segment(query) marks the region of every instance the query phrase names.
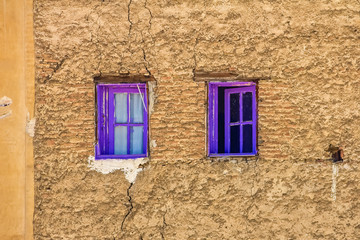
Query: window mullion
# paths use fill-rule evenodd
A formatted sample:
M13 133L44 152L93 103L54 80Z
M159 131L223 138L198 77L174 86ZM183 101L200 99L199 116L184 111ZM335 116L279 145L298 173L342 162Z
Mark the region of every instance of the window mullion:
M147 112L148 107L146 99L147 99L147 95L146 84L145 86L144 94L144 98L143 102L145 106L144 107L143 120L143 152L147 152L147 133L148 129L146 127L148 124L148 117Z
M130 154L130 127L131 126L127 125L127 154ZM130 124L130 93L128 93L127 96L127 110L128 116L127 123Z
M105 118L103 119L106 119L104 125L105 123L104 134L104 140L103 140L105 151L107 154L109 151L109 116L109 112L108 114L109 108L109 89L105 88L104 93L103 92L104 96L103 100L104 102L105 103L101 106L104 107Z
M109 117L107 114L108 101L107 103L106 100L107 102L106 96L108 92L106 88L104 88L102 92L103 95L101 96L103 101L100 107L101 111L104 115L103 121L104 121L102 130L103 130L101 137L104 139L100 139L102 144L103 144L103 147L99 147L104 150L105 154L109 152L108 145L108 127ZM101 154L103 153L102 151Z
M239 140L240 148L240 153L243 153L243 112L242 114L243 105L242 96L243 92L240 91L239 94L239 105L240 119L239 120L240 124L240 142Z
M107 114L109 119L108 130L109 137L108 140L109 153L112 154L114 154L114 135L115 127L114 129L115 117L114 115L115 113L114 91L113 93L112 89L109 89L107 96L108 96L108 110Z
M141 123L129 123L131 124L125 123L114 123L115 128L117 126L133 126L131 127L136 126L142 126L145 124Z
M213 128L214 138L214 144L213 142L216 154L218 151L218 135L219 137L218 128L218 88L217 86L214 90L213 101L213 115L213 124L214 130Z
M230 94L228 94L225 90L224 95L224 106L225 104L224 113L225 117L224 118L224 126L225 148L225 153L230 153L231 144L230 137L231 139L230 126Z

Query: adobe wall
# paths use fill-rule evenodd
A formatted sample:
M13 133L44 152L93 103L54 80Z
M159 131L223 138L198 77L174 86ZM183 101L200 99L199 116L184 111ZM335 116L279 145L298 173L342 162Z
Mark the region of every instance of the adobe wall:
M35 168L35 200L34 233L35 239L272 239L360 239L359 147L360 133L360 83L359 79L360 67L360 5L358 1L223 1L117 1L113 0L79 1L36 0L35 5L36 103ZM93 77L100 74L152 74L156 80L151 89L152 96L150 122L150 156L132 185L120 169L107 174L94 170L89 162L94 154L95 130L95 97ZM259 156L255 159L234 158L210 159L206 157L206 137L207 87L205 82L194 81L194 72L202 70L212 72L237 72L248 78L261 76L271 79L258 81L258 130ZM325 150L330 144L344 147L345 158L343 163L333 164Z

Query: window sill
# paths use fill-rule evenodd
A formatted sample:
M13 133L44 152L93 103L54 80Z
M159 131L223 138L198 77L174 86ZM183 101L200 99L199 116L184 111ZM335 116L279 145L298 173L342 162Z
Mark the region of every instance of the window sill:
M219 158L224 157L224 158L229 157L253 157L259 155L256 153L244 153L240 154L242 153L236 154L237 153L234 153L230 154L209 154L208 157L213 158L211 157L215 158Z
M141 158L145 158L148 156L145 154L134 154L132 155L97 155L95 156L95 160L99 160L114 159L122 160L125 159L134 159Z

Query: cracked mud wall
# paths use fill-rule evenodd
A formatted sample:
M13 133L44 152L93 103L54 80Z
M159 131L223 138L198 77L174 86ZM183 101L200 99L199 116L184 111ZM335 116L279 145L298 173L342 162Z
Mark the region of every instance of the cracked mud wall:
M69 1L36 0L34 4L36 67L35 195L34 239L319 239L359 239L359 157L360 47L360 4L356 1L303 1L299 2L285 1L180 1ZM94 74L152 74L156 80L149 127L151 144L149 161L131 186L120 170L105 175L88 168L88 157L94 155L95 111ZM258 81L258 133L259 157L255 159L236 158L223 160L206 158L206 122L207 92L205 83L193 81L196 70L215 72L235 71L247 77L266 76L272 79ZM338 171L335 176L328 154L324 150L331 144L344 147L345 155L344 163L337 164Z

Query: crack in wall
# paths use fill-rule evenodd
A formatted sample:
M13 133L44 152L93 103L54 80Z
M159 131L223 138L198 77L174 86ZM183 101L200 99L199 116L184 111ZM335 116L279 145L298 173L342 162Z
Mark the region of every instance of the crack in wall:
M47 76L47 77L43 83L46 83L51 80L56 72L61 68L67 57L68 56L64 56L66 57L61 60L60 61L55 67L53 70L54 71L50 74L52 75Z
M167 226L165 215L166 215L167 211L165 211L165 213L163 215L163 226L162 224L160 234L162 239L164 240L165 238L164 233L165 229Z
M151 32L152 24L153 15L150 9L147 5L147 0L145 0L144 4L144 8L147 9L150 15L150 17L148 21L148 33L150 36L153 49L155 49L155 41L153 36ZM155 60L156 67L158 72L160 71L158 71L159 69L158 64ZM146 59L145 53L144 54L144 59L147 63L149 67L149 63ZM150 75L151 75L151 74L147 67L146 68L146 69ZM143 52L146 52L144 50L143 48Z
M148 75L152 75L151 70L150 72L151 66L150 68L151 65L148 59L148 54L147 54L145 49L148 49L146 45L145 39L144 36L143 31L146 31L148 35L149 34L151 41L152 49L156 48L155 47L155 43L154 38L151 32L153 15L151 10L148 6L148 4L147 0L144 1L143 6L149 13L149 17L147 27L142 25L137 22L133 22L131 15L133 11L132 5L134 0L130 0L127 6L127 15L128 13L127 19L130 25L129 24L128 37L129 41L128 46L128 51L130 55L131 60L136 50L132 49L132 43L137 41L138 37L139 34L141 38L141 45L142 45L140 49L142 52L142 57L144 61L144 67ZM158 64L156 61L155 63L157 71L159 69ZM135 39L132 40L133 35ZM135 12L136 10L137 9L135 5Z
M132 198L130 195L130 189L132 188L133 184L134 183L130 183L130 185L128 189L127 190L127 195L129 199L128 202L130 203L130 207L127 213L124 217L121 224L121 230L123 230L123 228L125 221L130 214L131 214L133 207L132 200L131 202Z
M66 59L67 58L65 58L61 60L59 64L57 64L55 68L53 73L56 73L60 68L63 64Z
M152 25L152 20L153 16L151 11L147 6L147 0L145 0L144 4L144 8L147 9L150 15L149 22L148 20L149 25L148 29L149 33L151 36L152 37L151 33L150 32Z
M144 49L142 47L143 57L145 62L144 66L149 75L152 75L149 69L148 70L149 63L146 58L146 54Z
M133 22L131 21L130 14L131 14L130 7L131 3L132 5L132 0L130 0L128 4L128 22L130 23L128 36L130 37L133 24Z

